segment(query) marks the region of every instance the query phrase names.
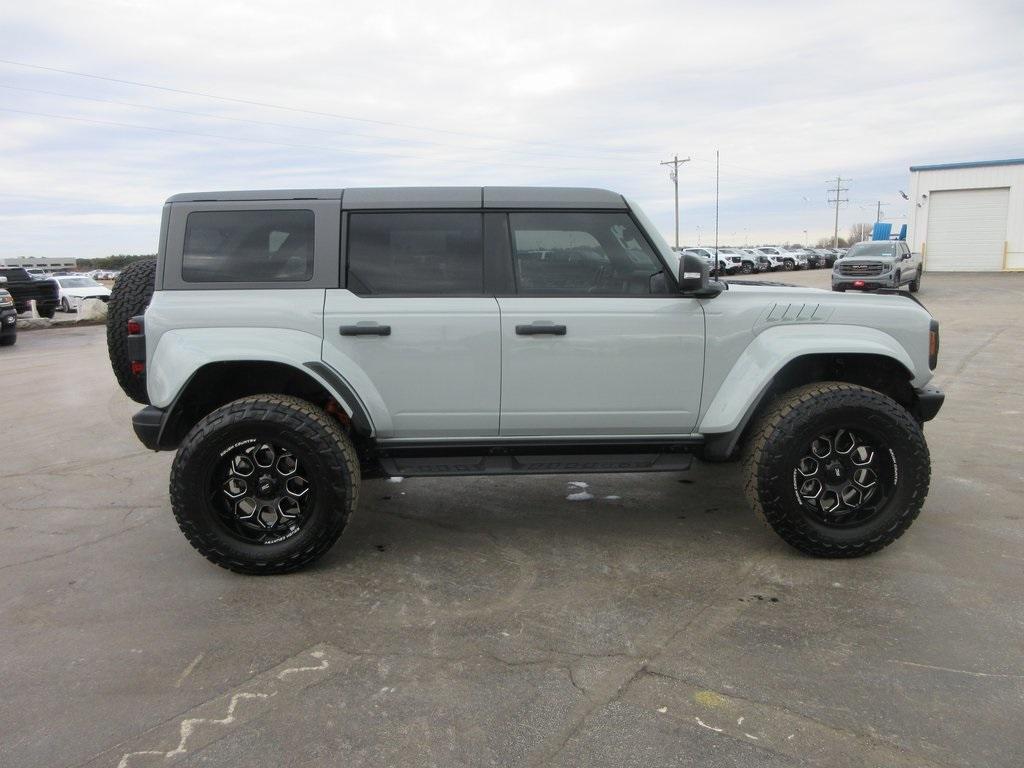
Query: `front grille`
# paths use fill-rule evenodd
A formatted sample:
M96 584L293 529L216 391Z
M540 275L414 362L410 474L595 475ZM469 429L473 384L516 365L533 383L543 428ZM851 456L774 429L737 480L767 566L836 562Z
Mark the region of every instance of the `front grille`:
M877 276L883 273L884 269L884 264L877 262L869 262L845 264L841 262L839 264L839 274L844 276L859 277L864 277Z

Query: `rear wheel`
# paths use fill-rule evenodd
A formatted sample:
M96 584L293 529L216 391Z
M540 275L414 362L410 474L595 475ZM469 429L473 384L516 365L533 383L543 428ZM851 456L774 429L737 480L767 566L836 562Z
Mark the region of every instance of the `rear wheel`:
M751 263L747 262L743 262L740 268L740 272L743 274L751 274L753 271L753 267Z
M309 402L290 396L258 395L231 402L203 418L184 439L172 466L170 487L173 512L181 530L192 545L209 560L229 570L251 574L276 574L297 570L321 557L338 539L357 503L360 479L356 448L336 420Z
M109 359L116 378L124 393L133 400L142 404L149 404L145 379L132 373L130 367L127 324L129 319L144 312L152 297L155 285L156 259L144 259L124 267L116 279L108 301L107 328L107 342Z
M795 262L787 259L783 264L783 269L786 271L790 271L794 270L795 266Z
M929 452L920 426L902 406L879 392L851 384L832 382L806 385L783 395L760 417L749 440L745 460L747 497L755 511L790 545L806 553L824 557L855 557L878 551L900 537L918 515L927 495L930 477Z
M66 297L61 299L61 311L69 314L72 310L69 302Z

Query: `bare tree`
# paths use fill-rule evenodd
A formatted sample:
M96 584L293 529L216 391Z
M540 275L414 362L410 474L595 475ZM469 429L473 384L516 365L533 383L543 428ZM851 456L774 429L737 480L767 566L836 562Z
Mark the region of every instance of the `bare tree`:
M865 223L859 223L853 225L850 230L850 235L847 244L852 245L862 241L869 240L872 234L873 225Z
M823 237L818 240L815 245L816 248L832 248L832 237ZM850 243L843 237L839 237L838 240L837 247L845 248L849 246Z

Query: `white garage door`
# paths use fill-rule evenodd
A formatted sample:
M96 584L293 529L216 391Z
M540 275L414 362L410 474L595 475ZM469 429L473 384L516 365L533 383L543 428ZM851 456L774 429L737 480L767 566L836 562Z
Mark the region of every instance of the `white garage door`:
M926 271L990 271L1003 269L1004 243L1006 239L1009 188L959 190L931 192L928 201L928 221L925 251Z

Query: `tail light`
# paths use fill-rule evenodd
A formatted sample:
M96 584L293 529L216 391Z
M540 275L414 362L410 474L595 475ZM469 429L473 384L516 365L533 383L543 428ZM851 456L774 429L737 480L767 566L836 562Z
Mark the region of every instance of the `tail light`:
M139 376L145 373L145 362L135 360L137 361L131 361L130 366L131 373L136 376Z
M934 370L937 365L940 344L939 333L939 322L933 318L930 323L929 332L929 366L930 370Z
M129 335L140 335L143 331L142 324L138 320L133 318L127 321L127 330Z

